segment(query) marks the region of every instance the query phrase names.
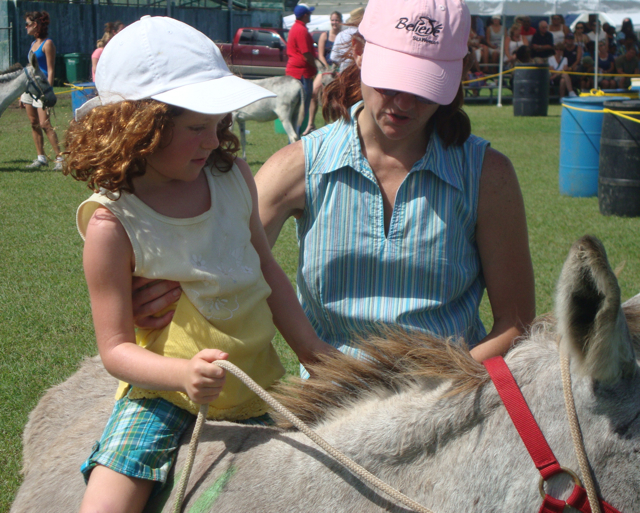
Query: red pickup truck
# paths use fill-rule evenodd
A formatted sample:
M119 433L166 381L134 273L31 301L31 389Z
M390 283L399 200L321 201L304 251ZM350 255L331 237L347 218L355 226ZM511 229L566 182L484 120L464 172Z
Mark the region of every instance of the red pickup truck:
M246 78L275 76L284 75L287 60L285 32L279 29L271 28L259 28L250 27L238 29L232 43L226 43L218 44L224 57L232 71Z

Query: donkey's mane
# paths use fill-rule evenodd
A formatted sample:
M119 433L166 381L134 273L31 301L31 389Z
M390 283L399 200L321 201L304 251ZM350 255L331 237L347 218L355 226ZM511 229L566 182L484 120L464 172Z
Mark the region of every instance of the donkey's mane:
M359 340L358 347L368 355L369 359L358 359L336 352L330 356L321 355L318 363L306 366L315 378L308 380L294 378L275 387L275 395L284 406L306 423L314 425L323 420L330 412L344 407L369 394L381 391L399 391L427 379L450 380L450 387L446 396L471 392L488 382L489 378L484 366L472 358L466 345L416 332L405 331L395 328L386 330L382 335ZM538 317L520 340L532 339L533 343L540 342L539 335L556 338L554 334L556 321L550 313ZM637 301L628 303L623 308L636 353L640 358L640 297ZM277 414L279 426L287 428L292 426Z
M315 424L325 418L328 412L343 407L368 394L384 391L398 391L429 379L450 380L451 386L447 395L472 391L488 381L488 375L484 367L472 358L466 345L416 332L388 329L381 335L358 341L358 348L368 355L368 359L357 359L338 352L329 356L323 355L318 363L306 367L315 378L308 380L295 378L276 387L276 396L288 409L306 423ZM286 421L279 419L280 427L289 427Z
M7 75L15 73L15 72L23 69L23 67L20 63L16 63L11 66L3 71L0 71L0 83L9 80L10 77L6 77L5 75Z

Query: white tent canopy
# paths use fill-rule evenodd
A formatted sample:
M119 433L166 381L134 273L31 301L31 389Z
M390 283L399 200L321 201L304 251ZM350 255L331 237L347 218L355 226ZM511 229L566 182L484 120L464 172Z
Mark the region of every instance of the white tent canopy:
M312 14L310 22L306 25L309 32L318 31L327 31L331 29L330 22L330 15L318 15ZM291 15L283 17L282 29L290 29L296 20L295 15ZM348 21L349 17L348 13L343 14L343 22Z
M581 12L593 13L600 12L608 14L619 14L628 16L632 13L640 13L640 0L559 0L555 1L547 0L534 1L528 0L466 0L467 5L473 15L521 15L542 16L556 14L583 13Z
M361 7L366 7L367 1L368 0L302 0L305 4L315 8L314 15L330 15L332 11L337 11L343 14L343 16L355 9ZM398 0L391 0L396 1Z

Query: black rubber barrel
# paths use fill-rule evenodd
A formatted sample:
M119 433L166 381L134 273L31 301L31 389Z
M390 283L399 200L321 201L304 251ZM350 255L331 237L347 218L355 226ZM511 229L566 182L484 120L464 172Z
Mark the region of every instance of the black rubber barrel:
M633 114L640 112L640 100L635 100L617 102L605 102L604 107L636 119L638 121L632 121L611 113L604 113L600 145L598 195L600 212L604 215L612 215L624 217L640 217L640 114Z
M514 116L547 116L549 99L549 93L550 77L548 64L522 63L524 64L516 64L513 74L513 100Z

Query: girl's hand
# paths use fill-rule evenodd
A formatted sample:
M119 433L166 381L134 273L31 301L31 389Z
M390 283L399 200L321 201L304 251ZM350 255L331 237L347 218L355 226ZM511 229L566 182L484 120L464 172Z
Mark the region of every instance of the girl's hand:
M174 314L173 310L160 317L153 317L165 308L178 300L182 292L178 282L164 280L160 281L137 277L133 277L132 286L133 291L132 296L133 312L134 322L137 327L149 329L158 329L167 326L170 322Z
M212 363L217 360L227 360L228 354L216 349L205 349L196 354L188 363L184 380L184 391L192 401L198 404L207 404L217 399L221 391L225 381L225 370Z

